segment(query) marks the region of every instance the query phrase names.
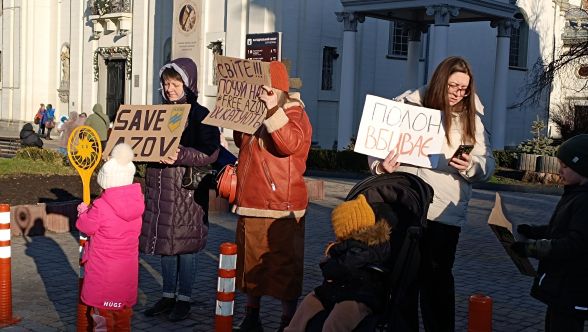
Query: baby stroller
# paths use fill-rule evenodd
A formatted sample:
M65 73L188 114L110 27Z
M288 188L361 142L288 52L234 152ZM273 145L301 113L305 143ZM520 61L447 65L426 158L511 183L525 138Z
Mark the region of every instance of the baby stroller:
M433 188L417 176L406 172L396 172L388 174L371 176L356 184L347 195L346 202L355 198L362 193L370 204L388 203L398 216L399 222L393 228L390 239L391 251L391 258L385 266L369 266L369 268L385 274L388 281L387 302L381 313L368 316L353 331L404 331L409 330L401 309L406 309L406 304L412 300L416 314L416 288L410 286L417 280L420 258L419 246L421 234L426 226L428 209L433 197ZM322 311L309 321L306 331L320 331L328 313ZM407 294L408 289L413 289L415 294Z

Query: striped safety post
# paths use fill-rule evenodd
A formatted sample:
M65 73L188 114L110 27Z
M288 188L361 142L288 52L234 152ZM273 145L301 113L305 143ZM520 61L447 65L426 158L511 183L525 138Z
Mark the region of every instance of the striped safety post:
M0 204L0 328L18 323L21 319L18 317L13 316L12 307L11 266L11 234L10 223L11 219L10 214L10 205L6 204Z
M215 324L215 332L228 332L232 331L232 323L235 293L236 273L237 249L237 245L233 243L223 243L220 247L220 257L219 262L218 277Z
M78 294L77 315L76 332L87 332L93 330L93 324L91 316L90 307L83 303L81 299L81 291L83 286L84 274L84 268L82 262L83 249L87 239L86 235L80 232L79 239L79 277L78 281L79 283Z

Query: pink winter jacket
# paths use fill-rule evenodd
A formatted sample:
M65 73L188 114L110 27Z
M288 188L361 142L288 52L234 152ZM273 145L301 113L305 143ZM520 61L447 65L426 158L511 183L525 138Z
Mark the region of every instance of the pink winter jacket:
M138 242L144 209L144 199L139 183L106 189L100 197L96 199L87 211L79 215L76 225L79 230L90 237L84 248L84 252L82 260L85 270L84 281L81 296L83 302L90 306L110 310L119 310L126 307L131 307L137 302L138 276Z

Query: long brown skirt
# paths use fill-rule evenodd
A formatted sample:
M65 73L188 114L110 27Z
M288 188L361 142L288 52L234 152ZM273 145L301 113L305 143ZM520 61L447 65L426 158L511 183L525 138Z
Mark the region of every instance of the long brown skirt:
M239 217L236 232L236 240L238 248L237 265L237 287L246 294L254 296L268 295L281 300L295 300L301 295L302 289L304 253L304 240L305 222L304 217L297 219L293 218L281 219L250 217Z

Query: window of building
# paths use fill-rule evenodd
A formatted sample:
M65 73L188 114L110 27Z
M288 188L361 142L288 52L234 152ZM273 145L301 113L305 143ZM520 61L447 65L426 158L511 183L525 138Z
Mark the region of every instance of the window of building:
M339 56L338 52L336 47L325 46L323 49L322 74L321 90L333 90L334 63L334 62Z
M575 105L574 108L574 130L578 133L585 133L588 128L588 106L582 105Z
M163 54L164 63L167 63L171 61L171 38L167 38L165 42L164 41Z
M513 27L511 30L510 44L509 59L509 66L519 68L526 68L527 64L527 56L528 34L528 26L525 21L520 21L518 28Z
M393 21L391 21L390 24L389 34L389 38L388 57L406 57L408 53L408 40L409 38L408 31L402 28L400 25Z

